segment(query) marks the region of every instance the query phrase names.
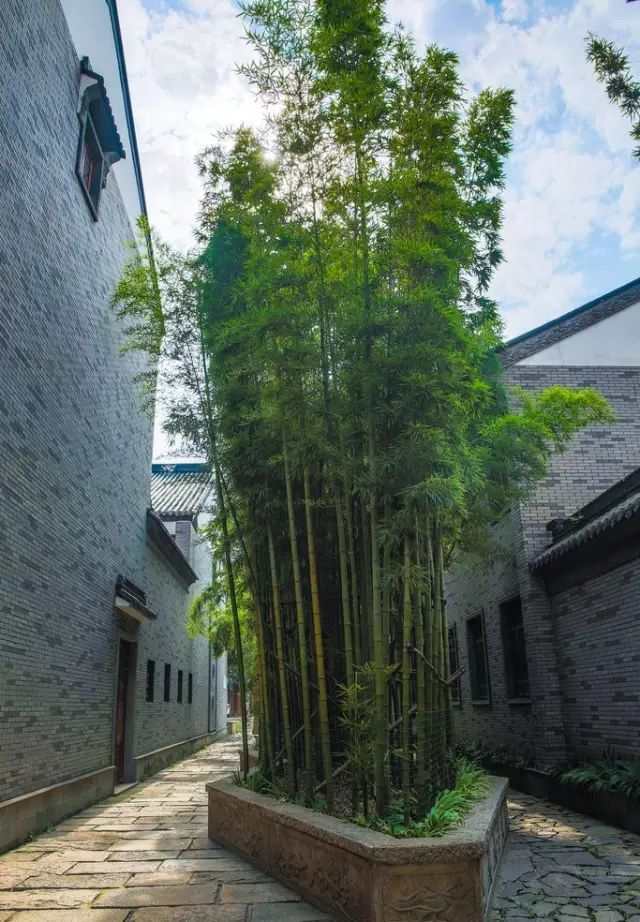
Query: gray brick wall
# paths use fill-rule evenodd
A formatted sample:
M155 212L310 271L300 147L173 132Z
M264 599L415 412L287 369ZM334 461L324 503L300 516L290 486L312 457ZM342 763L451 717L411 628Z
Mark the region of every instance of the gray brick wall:
M573 755L600 755L606 748L613 748L617 753L640 756L640 632L638 628L638 600L640 596L640 562L635 560L553 596L552 609L557 633L558 651L564 720L569 752Z
M120 356L121 333L108 303L125 258L132 234L117 185L117 164L103 193L98 222L92 220L74 172L78 134L77 116L78 61L58 0L25 3L20 0L2 0L0 8L0 429L0 801L113 763L114 672L119 628L113 609L115 579L121 571L148 592L150 604L159 610L159 623L141 626L137 681L137 752L206 732L207 643L188 641L183 627L187 593L174 574L147 545L145 515L150 496L151 423L139 413L135 375L141 365L134 355ZM194 691L202 692L186 721L184 708L144 704L146 657L194 672Z
M548 475L528 501L512 511L508 523L503 523L497 534L512 552L509 564L479 560L470 555L456 561L447 578L448 617L457 624L461 663L467 665L464 619L484 608L493 698L489 708L471 706L468 675L463 677L463 708L454 710L454 726L458 737L482 738L489 746L533 750L544 760L564 757L567 739L573 740L575 710L561 705L567 684L560 669L559 654L566 640L559 614L552 609L542 580L530 575L529 563L550 541L545 525L550 519L570 514L640 465L640 368L513 366L507 370L511 382L532 392L556 383L573 387L593 387L609 399L617 415L615 424L590 428L578 434L565 454L554 456ZM506 702L503 653L498 604L519 592L522 598L531 690L531 705L511 705Z

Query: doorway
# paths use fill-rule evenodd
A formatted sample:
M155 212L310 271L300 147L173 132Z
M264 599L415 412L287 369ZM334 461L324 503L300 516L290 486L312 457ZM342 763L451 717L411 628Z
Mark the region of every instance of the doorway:
M116 704L115 728L114 758L116 770L116 784L124 783L125 767L125 754L127 738L127 725L129 690L129 680L132 662L132 643L120 638L119 647Z

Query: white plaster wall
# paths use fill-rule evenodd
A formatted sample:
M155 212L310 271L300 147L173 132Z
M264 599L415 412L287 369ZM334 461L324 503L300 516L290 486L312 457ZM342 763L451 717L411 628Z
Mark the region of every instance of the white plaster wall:
M226 652L219 660L212 659L210 665L211 674L210 689L210 725L212 731L225 729L227 713L227 657ZM211 580L212 564L211 550L207 540L202 533L203 528L210 520L212 516L208 513L201 513L198 518L200 532L192 529L191 538L191 563L198 576L198 581L191 586L191 594L192 598L208 586Z
M550 346L518 362L519 365L547 366L640 366L640 301L613 315Z
M110 11L106 0L60 0L79 59L88 55L93 69L103 77L117 127L125 149L126 157L115 164L110 172L108 183L116 179L133 228L141 210L133 165L131 141L128 130L124 99L117 59Z

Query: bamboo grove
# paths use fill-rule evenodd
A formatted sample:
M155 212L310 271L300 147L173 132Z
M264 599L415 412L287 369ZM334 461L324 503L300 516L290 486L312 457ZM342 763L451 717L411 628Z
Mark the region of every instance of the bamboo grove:
M457 551L486 546L491 525L543 475L551 450L561 450L578 428L609 414L603 399L591 392L553 388L535 396L507 394L500 380L500 318L487 290L499 262L504 162L510 148L514 101L510 90L484 90L471 99L460 80L456 55L434 46L420 52L403 28L390 28L381 0L247 0L242 9L253 58L242 70L264 105L266 127L260 136L245 126L229 133L198 159L204 188L195 251L182 257L156 241L154 265L145 258L129 263L113 301L128 324L129 345L163 361L169 430L211 459L217 496L216 533L245 707L241 628L243 616L254 626L257 650L253 694L262 772L291 794L325 799L329 810L346 789L354 811L384 816L391 802L401 804L406 820L423 815L451 780L449 699L452 680L445 598L446 565ZM216 602L206 592L196 605L198 624L207 632Z

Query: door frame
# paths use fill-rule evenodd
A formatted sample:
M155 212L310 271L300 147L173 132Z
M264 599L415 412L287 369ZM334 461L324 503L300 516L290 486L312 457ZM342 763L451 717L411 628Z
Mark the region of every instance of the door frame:
M112 747L112 763L115 767L114 774L114 784L135 782L137 780L134 756L135 724L135 710L138 646L136 636L121 629L117 632L116 646L113 710ZM123 769L123 782L117 780L116 748L117 711L118 697L118 681L120 662L120 646L122 640L129 645L129 657L127 687L125 706L125 731Z

